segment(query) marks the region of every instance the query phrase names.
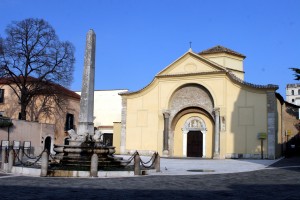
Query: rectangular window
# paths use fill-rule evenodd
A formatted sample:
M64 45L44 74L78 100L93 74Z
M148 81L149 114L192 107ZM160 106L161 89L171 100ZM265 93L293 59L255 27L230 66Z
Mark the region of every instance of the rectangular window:
M68 112L66 116L65 131L71 130L69 129L74 129L74 115L69 113Z
M4 103L4 89L0 89L0 103Z
M104 133L103 136L103 144L107 146L112 146L113 144L113 134L109 133Z

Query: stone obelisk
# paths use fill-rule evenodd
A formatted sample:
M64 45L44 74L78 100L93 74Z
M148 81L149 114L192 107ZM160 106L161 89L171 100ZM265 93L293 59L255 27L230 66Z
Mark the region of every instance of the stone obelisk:
M84 69L82 81L82 86L80 103L80 107L79 120L77 132L78 135L85 135L87 132L90 136L94 134L94 97L95 63L95 51L96 37L95 32L91 29L90 29L87 34L86 39L86 44L84 60Z

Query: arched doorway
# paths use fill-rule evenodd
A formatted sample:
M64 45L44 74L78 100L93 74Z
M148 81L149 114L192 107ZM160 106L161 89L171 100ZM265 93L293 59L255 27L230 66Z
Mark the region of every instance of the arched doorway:
M201 131L189 131L187 134L187 154L186 152L187 157L202 157L203 155L203 135Z
M183 155L185 157L205 157L206 155L206 144L205 146L206 140L206 135L207 129L206 124L202 118L194 116L189 118L185 121L183 128L182 126Z
M169 102L168 109L163 111L164 123L164 140L163 147L164 153L173 156L183 157L194 156L207 158L211 158L212 154L214 122L214 100L208 89L201 85L192 83L180 86L171 96ZM192 146L198 145L200 149L198 152L191 153L193 148L199 148ZM196 138L188 140L188 135L190 132L189 138ZM188 153L186 149L190 148ZM196 131L198 134L191 131Z
M50 151L51 149L51 137L49 136L47 137L46 138L44 144L44 149L47 149L48 153L52 152Z

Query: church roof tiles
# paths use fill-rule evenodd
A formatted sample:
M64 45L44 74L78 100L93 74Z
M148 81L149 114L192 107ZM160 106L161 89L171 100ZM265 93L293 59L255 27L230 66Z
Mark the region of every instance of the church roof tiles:
M228 48L224 47L220 45L217 45L217 46L210 48L206 50L202 51L197 54L202 55L206 54L221 53L228 53L239 57L246 58L246 56L242 54L232 50Z
M51 82L37 80L39 79L34 77L29 76L27 77L27 81L28 83L32 83L36 82L40 84L42 82L46 83L44 84L50 86L57 91L61 92L60 93L60 94L64 94L66 96L80 100L80 95L71 90L68 89L58 84ZM21 78L17 80L13 80L13 78L9 77L8 78L4 77L5 78L0 78L0 85L14 85L15 83L15 81L21 81L22 79L22 77L20 76Z

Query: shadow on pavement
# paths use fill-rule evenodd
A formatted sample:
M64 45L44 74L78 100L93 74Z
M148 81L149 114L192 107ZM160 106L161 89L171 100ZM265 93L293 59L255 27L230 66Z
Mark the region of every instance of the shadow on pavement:
M289 157L282 159L275 163L269 166L269 168L278 168L291 171L295 172L299 172L300 170L300 156L291 156L293 157Z

